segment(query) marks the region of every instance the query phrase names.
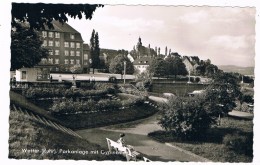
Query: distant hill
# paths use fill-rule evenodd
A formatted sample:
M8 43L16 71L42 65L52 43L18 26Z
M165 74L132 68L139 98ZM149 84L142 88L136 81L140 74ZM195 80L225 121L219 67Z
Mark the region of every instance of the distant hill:
M221 65L217 67L225 72L235 72L245 75L254 75L254 67L243 67L232 65Z

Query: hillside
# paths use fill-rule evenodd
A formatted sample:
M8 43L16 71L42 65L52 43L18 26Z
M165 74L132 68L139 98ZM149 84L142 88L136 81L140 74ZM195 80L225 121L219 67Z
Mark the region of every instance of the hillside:
M225 72L235 72L245 75L254 75L254 67L243 67L232 65L221 65L217 67Z

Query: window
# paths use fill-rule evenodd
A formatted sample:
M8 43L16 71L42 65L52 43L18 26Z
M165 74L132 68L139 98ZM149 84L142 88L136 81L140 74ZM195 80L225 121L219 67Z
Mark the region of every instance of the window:
M88 60L88 54L84 54L84 60Z
M69 51L67 50L64 51L65 56L69 56Z
M75 35L74 34L70 34L70 39L75 39Z
M70 56L75 56L75 52L74 51L70 51Z
M80 60L78 58L76 61L76 64L80 64Z
M74 59L70 59L70 64L74 64Z
M42 31L42 36L43 38L47 37L47 32L46 31Z
M46 64L47 63L47 59L46 58L42 58L41 61L42 64Z
M59 64L59 59L55 59L55 64Z
M53 32L49 32L49 37L52 38L53 38Z
M49 45L48 43L49 46L53 46L53 41L49 41Z
M47 46L47 41L45 39L43 42L43 46Z
M60 41L55 41L55 45L56 47L60 47Z
M69 47L69 42L64 42L64 47Z
M80 48L80 43L76 43L76 48Z
M55 55L59 55L59 50L55 50Z
M65 59L64 62L65 64L69 64L69 60L67 59Z
M49 58L49 63L52 64L53 64L53 58Z
M53 50L51 50L53 49L49 50L49 55L53 55Z
M71 48L75 48L75 43L73 42L71 42L70 45Z
M55 38L60 38L60 33L59 32L55 32Z
M76 51L76 56L80 56L80 51Z
M22 74L21 79L26 79L26 73L27 75L26 71L22 71Z

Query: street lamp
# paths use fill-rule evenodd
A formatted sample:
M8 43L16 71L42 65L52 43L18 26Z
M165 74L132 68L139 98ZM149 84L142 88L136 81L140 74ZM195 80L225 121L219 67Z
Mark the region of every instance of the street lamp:
M124 61L124 86L125 84L125 80L126 68L126 61Z

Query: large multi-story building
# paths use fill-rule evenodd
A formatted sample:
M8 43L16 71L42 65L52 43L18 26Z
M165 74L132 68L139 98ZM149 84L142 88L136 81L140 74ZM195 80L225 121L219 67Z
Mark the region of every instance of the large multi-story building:
M16 71L16 77L18 81L43 81L49 79L50 72L70 72L72 67L76 66L82 68L88 66L89 50L87 44L83 52L83 40L81 34L67 23L62 24L58 21L52 21L54 29L48 29L46 26L45 30L40 31L39 34L41 35L43 42L43 47L49 48L49 54L48 58L42 59L40 63L33 68L22 68Z
M81 34L76 30L72 27L66 23L62 24L61 23L57 21L53 21L53 23L54 29L43 30L41 31L41 35L43 39L43 46L49 49L49 55L48 59L42 59L41 63L39 64L44 65L44 64L48 65L51 65L50 70L52 72L59 72L70 71L70 68L76 65L80 67L84 67L83 45L83 40Z

